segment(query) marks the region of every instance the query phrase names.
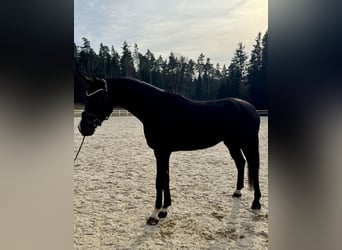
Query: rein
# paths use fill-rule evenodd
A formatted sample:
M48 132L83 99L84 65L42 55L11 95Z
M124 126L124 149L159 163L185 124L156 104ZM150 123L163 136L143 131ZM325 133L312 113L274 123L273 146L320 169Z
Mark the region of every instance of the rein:
M85 139L85 136L83 136L83 138L77 153L74 159L74 163L75 161L76 160L78 155L80 151L82 146Z

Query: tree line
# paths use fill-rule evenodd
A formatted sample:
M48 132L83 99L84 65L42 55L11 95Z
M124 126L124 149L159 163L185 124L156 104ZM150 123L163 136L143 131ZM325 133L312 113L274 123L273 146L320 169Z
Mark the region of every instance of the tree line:
M133 77L149 83L163 89L172 90L192 99L199 100L205 100L229 97L236 97L249 101L258 109L268 109L268 31L263 35L259 32L256 37L252 50L248 56L243 43L239 42L229 65L221 67L219 63L213 64L210 59L201 53L196 61L171 52L166 60L160 54L158 58L148 49L144 54L140 52L137 43L133 48L124 41L121 53L115 50L113 45L109 48L101 43L97 54L91 46L90 42L87 38L83 37L83 44L79 46L74 43L74 103L83 103L85 90L82 81L81 74L94 74L100 77L106 78L123 76L124 77Z

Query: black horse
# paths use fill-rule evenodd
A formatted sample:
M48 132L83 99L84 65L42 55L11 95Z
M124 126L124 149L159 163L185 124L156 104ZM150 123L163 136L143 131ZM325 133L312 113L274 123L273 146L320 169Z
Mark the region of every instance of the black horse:
M157 165L155 209L146 223L153 225L158 224L158 218L166 217L167 213L166 209L171 205L171 197L169 187L169 160L172 152L178 151L204 149L213 146L222 141L227 147L237 167L238 172L237 187L233 197L241 197L241 190L244 186L244 175L245 157L248 164L248 176L250 188L254 188L254 198L251 209L261 209L260 200L261 194L259 186L259 157L258 134L260 123L260 117L252 105L242 100L231 98L209 101L193 101L173 92L163 90L141 81L128 78L122 78L100 79L95 76L89 77L84 76L86 87L85 109L78 127L80 132L84 136L91 136L97 127L106 119L108 119L115 106L124 107L139 119L143 123L145 136L148 146L154 150Z

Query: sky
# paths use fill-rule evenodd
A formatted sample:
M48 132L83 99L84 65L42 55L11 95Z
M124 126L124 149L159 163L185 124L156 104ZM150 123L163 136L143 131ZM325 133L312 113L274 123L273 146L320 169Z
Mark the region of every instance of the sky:
M248 56L255 43L255 39L259 31L263 35L268 28L268 0L146 0L74 0L74 40L77 45L83 45L82 37L86 37L90 42L92 48L98 53L101 42L109 47L113 45L116 51L121 55L123 42L126 41L130 46L132 52L136 42L140 53L145 54L149 48L156 58L161 54L165 61L172 51L175 55L180 55L196 61L201 53L210 58L211 63L228 66L239 42L243 43Z

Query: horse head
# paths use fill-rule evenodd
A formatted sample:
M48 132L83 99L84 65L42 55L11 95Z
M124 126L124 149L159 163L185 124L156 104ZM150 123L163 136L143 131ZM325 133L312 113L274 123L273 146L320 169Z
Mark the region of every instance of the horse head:
M84 136L89 136L94 133L97 126L101 126L102 122L109 117L111 113L113 108L110 102L110 98L108 96L108 91L107 84L106 80L98 78L94 75L88 77L82 74L85 84L86 88L85 105L84 110L82 113L81 120L78 126L80 133Z

